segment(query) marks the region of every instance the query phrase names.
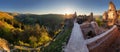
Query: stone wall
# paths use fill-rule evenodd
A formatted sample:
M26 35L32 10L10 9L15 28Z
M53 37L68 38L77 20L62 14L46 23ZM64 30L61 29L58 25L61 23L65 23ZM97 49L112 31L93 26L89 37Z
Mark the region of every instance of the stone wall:
M84 23L80 25L80 29L81 28L85 39L91 38L95 36L100 34L102 32L99 28L97 23L93 21L90 23Z
M109 34L99 39L98 40L87 45L88 47L90 52L105 52L106 49L109 48L109 47L114 41L119 33L118 30L117 26L112 32L108 33Z
M91 24L89 23L83 23L85 24L81 24L80 27L82 29L82 33L83 33L85 39L87 39L91 37L96 36L95 32L94 31ZM90 32L91 32L91 33L90 34Z

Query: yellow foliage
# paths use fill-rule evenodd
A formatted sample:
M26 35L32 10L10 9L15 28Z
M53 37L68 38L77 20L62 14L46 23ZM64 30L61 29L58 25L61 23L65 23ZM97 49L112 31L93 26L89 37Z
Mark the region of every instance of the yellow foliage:
M40 36L40 40L39 44L41 45L41 44L49 42L49 41L53 39L49 37L48 34L49 33L43 32L41 38Z
M17 28L14 30L19 30L20 32L25 31L20 28Z
M31 46L27 43L25 43L21 41L19 41L20 45Z
M35 42L37 41L37 38L34 36L30 36L29 39L30 41Z
M11 25L5 22L0 21L0 26L3 27L10 29L11 29L15 28Z
M55 35L59 33L61 30L60 29L56 31L55 31L54 35L55 33Z
M12 16L5 12L0 12L0 19L3 18L9 19L13 19L13 16Z

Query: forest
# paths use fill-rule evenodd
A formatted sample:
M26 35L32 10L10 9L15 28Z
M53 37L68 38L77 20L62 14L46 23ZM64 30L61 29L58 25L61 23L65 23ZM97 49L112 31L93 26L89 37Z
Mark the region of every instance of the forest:
M47 14L43 15L27 14L12 13L4 12L0 12L0 38L2 38L8 41L10 45L25 46L25 47L34 48L45 45L47 43L54 39L62 30L64 27L65 20L65 16L60 14Z

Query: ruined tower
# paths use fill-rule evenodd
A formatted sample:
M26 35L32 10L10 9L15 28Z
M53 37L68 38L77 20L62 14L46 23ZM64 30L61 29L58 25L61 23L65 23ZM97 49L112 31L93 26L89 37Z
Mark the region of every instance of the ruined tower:
M93 16L93 12L91 12L90 15L90 21L93 21L94 20Z

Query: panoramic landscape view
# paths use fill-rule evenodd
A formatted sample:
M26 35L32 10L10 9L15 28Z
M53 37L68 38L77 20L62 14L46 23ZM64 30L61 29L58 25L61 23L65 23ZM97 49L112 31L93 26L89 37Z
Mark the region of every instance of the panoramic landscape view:
M4 0L0 0L0 52L120 52L120 0L10 0L12 1Z

